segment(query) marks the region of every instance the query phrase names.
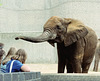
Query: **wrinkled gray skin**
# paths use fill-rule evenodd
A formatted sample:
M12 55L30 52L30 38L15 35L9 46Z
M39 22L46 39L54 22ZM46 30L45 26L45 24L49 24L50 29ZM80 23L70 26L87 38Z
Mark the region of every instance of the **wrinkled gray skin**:
M98 41L95 53L95 58L93 71L96 71L97 73L99 64L100 56L100 39L98 39Z
M21 39L27 41L36 43L48 41L53 47L55 42L56 44L57 42L58 58L58 73L64 73L65 66L66 66L67 72L68 73L88 73L89 68L94 56L94 54L97 42L97 37L94 31L90 28L84 25L84 24L77 20L69 18L60 18L56 16L51 17L47 22L46 22L44 26L44 30L42 34L43 35L41 35L37 37L30 37L20 36L15 38L16 40Z

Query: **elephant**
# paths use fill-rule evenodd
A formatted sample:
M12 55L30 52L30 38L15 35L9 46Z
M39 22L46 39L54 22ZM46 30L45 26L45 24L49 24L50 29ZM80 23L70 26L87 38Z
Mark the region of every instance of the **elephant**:
M99 63L100 57L100 39L98 39L97 48L96 46L95 54L95 58L93 71L97 72L98 70Z
M66 67L67 74L68 73L88 73L89 68L93 59L95 50L97 43L97 34L96 36L95 31L88 27L83 24L80 20L69 18L64 18L57 16L52 16L51 18L47 20L47 21L44 25L44 29L42 34L38 36L34 37L26 36L19 36L15 38L16 40L20 39L31 42L36 43L44 42L46 41L51 44L51 45L55 47L55 43L57 43L58 62L58 73L64 73L65 67Z

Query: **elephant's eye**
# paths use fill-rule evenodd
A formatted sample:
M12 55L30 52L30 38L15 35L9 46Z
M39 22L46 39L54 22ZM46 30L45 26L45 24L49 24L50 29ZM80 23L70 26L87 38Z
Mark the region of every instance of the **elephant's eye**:
M61 29L59 25L56 25L57 30L58 29Z

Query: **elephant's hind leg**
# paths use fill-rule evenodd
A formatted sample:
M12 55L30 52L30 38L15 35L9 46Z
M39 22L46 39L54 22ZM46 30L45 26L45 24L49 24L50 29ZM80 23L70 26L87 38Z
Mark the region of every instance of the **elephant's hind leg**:
M97 71L96 72L98 71L98 67L100 58L100 54L99 53L100 51L97 50L95 54L95 58L93 71Z
M82 66L82 73L88 73L89 68L91 63L83 63Z

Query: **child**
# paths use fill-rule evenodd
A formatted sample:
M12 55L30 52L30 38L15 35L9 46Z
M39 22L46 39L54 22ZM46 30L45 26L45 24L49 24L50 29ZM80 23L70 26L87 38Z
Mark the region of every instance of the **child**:
M1 67L1 72L6 73L6 65L8 61L10 61L11 56L14 55L15 55L16 51L16 48L12 47L11 47L8 52L4 59L2 60Z
M24 65L27 57L27 55L24 49L19 49L16 53L16 54L11 57L11 59L7 64L6 68L6 72L8 73L11 72L9 73L14 72L30 72L30 68L28 66Z
M1 65L4 54L5 56L5 51L3 50L4 44L2 43L0 43L0 73L2 73L1 69Z
M11 55L15 55L16 51L16 48L15 47L11 47L8 52L2 63L3 65L7 63L9 60L10 62L10 58L13 56Z
M1 66L1 61L2 61L4 54L5 56L5 51L3 50L4 44L2 43L0 43L0 64Z

